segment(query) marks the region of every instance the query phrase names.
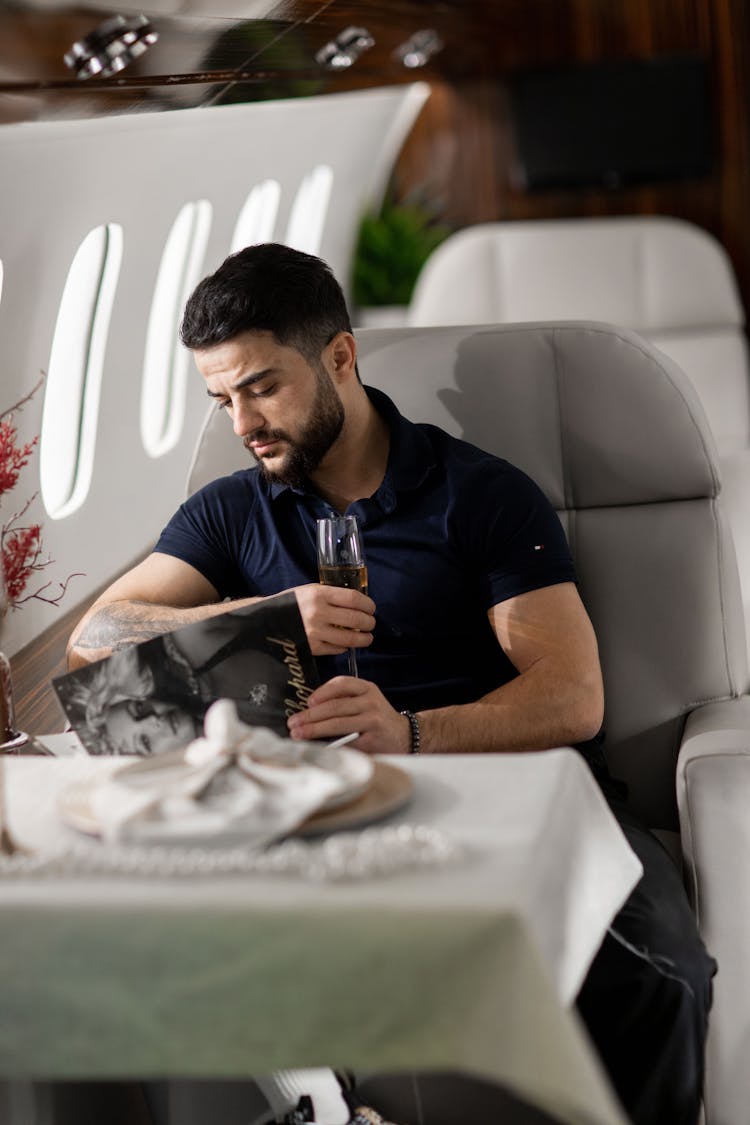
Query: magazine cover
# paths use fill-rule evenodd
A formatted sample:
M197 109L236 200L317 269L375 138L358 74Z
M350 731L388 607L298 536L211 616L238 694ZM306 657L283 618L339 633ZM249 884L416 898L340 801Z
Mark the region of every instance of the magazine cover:
M294 712L304 709L310 694L320 682L294 594L285 593L247 607L238 608L116 652L109 657L53 680L53 687L67 718L90 754L145 755L183 746L203 732L203 717L210 704L219 698L232 698L243 723L271 728L279 735L287 735L286 719Z

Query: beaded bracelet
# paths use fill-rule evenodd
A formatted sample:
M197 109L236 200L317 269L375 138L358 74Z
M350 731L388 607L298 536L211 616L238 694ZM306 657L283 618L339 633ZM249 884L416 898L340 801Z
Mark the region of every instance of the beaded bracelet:
M419 720L415 714L409 710L404 710L399 713L407 718L410 725L411 737L411 741L409 751L410 754L420 754L421 740Z

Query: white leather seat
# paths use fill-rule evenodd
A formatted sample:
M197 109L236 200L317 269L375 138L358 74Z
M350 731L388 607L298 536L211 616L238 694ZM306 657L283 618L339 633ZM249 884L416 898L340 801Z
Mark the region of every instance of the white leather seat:
M480 224L460 231L441 244L426 263L417 284L407 318L410 325L469 324L574 319L600 320L634 329L675 360L690 377L702 401L718 447L725 494L725 507L732 527L741 578L747 632L750 639L750 365L744 313L731 263L722 246L709 233L685 221L659 217L625 217L600 219L570 219Z

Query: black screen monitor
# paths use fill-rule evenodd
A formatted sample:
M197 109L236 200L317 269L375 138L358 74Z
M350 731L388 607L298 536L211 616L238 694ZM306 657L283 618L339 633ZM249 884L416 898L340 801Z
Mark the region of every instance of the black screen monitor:
M710 174L712 163L711 103L707 60L695 57L666 57L647 60L619 60L516 73L510 80L510 94L519 165L516 179L526 190L594 186L614 189L624 185L700 177Z

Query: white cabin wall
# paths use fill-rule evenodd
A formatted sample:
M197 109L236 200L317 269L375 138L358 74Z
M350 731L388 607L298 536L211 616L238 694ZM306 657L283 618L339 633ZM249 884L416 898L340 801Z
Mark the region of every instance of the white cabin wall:
M166 238L182 205L202 198L212 203L213 215L201 277L215 269L229 251L236 219L252 186L272 176L282 187L274 238L283 241L294 196L305 174L321 163L329 165L335 174L319 251L346 286L359 217L367 204L380 196L397 153L429 90L423 83L410 86L294 100L92 120L11 125L0 128L0 256L5 274L0 304L0 410L23 396L48 364L59 303L74 253L90 230L102 223L119 223L123 230L124 250L106 348L93 479L84 506L64 519L50 519L37 497L28 518L43 522L43 546L55 560L43 576L54 580L82 570L86 576L74 579L61 609L33 601L6 618L2 647L12 655L54 621L56 615L87 598L116 572L147 551L183 495L187 467L207 403L198 376L188 379L185 425L176 448L156 460L146 454L140 438L140 391L150 304ZM35 453L0 515L5 520L19 502L39 487L39 454ZM43 392L16 417L21 440L41 432Z

